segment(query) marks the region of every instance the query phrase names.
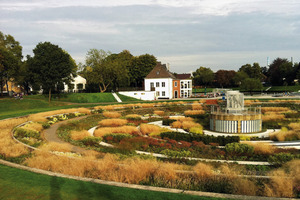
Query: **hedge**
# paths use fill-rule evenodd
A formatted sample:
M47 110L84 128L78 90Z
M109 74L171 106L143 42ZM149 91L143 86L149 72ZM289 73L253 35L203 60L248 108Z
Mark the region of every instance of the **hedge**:
M178 141L183 141L190 142L195 141L200 142L201 140L204 144L217 143L222 146L226 146L225 145L230 143L237 142L237 144L240 140L241 139L237 136L218 136L218 137L206 135L194 134L189 134L178 132L164 132L160 134L161 138L167 138L172 139Z

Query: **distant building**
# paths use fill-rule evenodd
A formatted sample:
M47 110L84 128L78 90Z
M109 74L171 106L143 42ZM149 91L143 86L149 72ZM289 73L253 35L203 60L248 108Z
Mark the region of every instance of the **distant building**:
M125 95L144 100L166 99L181 98L187 98L191 97L192 93L192 81L191 74L174 74L170 72L167 68L165 64L161 64L161 62L158 62L151 72L145 77L144 82L145 91L141 91L121 92L119 93Z
M86 86L86 79L82 77L79 75L77 75L73 80L71 83L71 88L66 84L64 82L64 91L67 92L81 92L79 91L85 90Z

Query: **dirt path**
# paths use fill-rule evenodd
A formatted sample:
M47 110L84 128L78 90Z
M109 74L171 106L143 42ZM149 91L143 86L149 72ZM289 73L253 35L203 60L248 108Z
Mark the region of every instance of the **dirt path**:
M67 144L72 146L72 152L81 153L85 152L86 150L86 149L76 146L64 141L58 137L57 133L56 133L59 127L63 125L68 123L69 121L74 120L78 120L83 119L89 116L90 115L85 115L87 116L83 116L60 122L57 123L51 126L50 127L50 128L45 130L43 133L43 135L46 141L50 142L54 142L63 144Z

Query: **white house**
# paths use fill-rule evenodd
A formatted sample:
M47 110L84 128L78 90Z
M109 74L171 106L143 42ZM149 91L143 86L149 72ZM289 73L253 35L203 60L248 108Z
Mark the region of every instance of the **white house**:
M191 97L192 93L192 83L191 74L174 74L170 72L167 68L165 64L158 62L151 72L145 77L144 81L145 91L141 91L121 92L119 93L125 95L144 100L166 99L181 98L186 98Z
M70 83L74 85L74 89L69 89L68 85L64 83L64 91L67 92L77 92L81 90L85 90L86 86L86 79L82 77L79 75L78 75L73 79L74 80Z

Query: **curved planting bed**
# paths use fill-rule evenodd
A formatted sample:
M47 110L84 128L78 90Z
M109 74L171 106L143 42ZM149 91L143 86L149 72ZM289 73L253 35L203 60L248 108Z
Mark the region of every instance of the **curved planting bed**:
M195 102L191 105L180 102L172 103L107 106L101 106L90 109L85 108L62 110L31 115L27 117L0 121L0 127L7 127L1 130L0 141L2 145L0 152L0 157L5 160L26 165L30 167L76 176L127 183L162 187L186 190L234 194L280 197L299 197L299 150L277 148L269 144L249 142L252 140L262 140L255 137L223 136L216 137L203 134L203 130L208 126L208 112L210 108L202 102ZM287 131L285 138L298 137L296 133L299 121L293 120L297 114L288 107L284 109L276 109L284 113L285 118L280 120L286 124L286 130L283 127L280 133ZM61 121L67 121L60 125L57 131L51 132L52 127ZM267 121L269 128L274 128L279 124L275 121ZM239 165L239 161L256 161L261 163L256 163ZM49 140L49 134L53 134L59 138ZM221 163L216 160L226 161L230 160L237 163ZM272 135L269 139L278 140L279 135ZM205 159L211 159L206 161L217 161L212 163L198 162ZM158 121L163 121L164 126L155 125ZM269 111L264 111L266 117ZM18 141L13 140L12 134ZM84 118L78 119L83 114ZM87 131L94 127L93 131ZM139 152L149 152L149 154ZM51 128L47 131L43 130Z

